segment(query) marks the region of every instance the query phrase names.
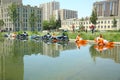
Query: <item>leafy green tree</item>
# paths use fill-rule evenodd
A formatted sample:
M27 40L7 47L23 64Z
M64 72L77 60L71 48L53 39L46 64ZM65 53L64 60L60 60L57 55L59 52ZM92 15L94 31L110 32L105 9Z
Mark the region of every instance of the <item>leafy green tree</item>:
M116 28L117 26L117 21L114 17L112 24L113 22L113 26L111 26Z
M97 16L96 7L92 12L90 19L91 23L95 25L97 24L97 18L98 20Z
M80 21L84 21L84 20L83 16L80 20Z
M58 30L61 26L61 20L60 17L57 21L56 19L56 27Z
M54 15L53 17L52 15L49 21L47 20L43 21L42 26L43 24L43 30L58 29L60 26L61 28L61 20L60 19L56 20L55 19Z
M33 11L30 15L29 20L29 24L31 28L31 31L35 31L35 26L37 19L37 17L36 17L34 12Z
M49 22L46 20L45 19L42 23L43 27L43 30L49 30Z
M94 30L97 23L97 18L98 20L97 15L96 8L94 8L94 10L92 12L90 19L91 23L95 25L93 26L92 24L91 28L93 34L94 32Z
M14 22L13 23L13 31L17 31L15 30L15 26L18 16L17 9L17 5L14 3L12 3L8 8L8 14L10 17L10 21Z
M4 22L1 18L0 23L0 30L4 24Z
M56 23L54 15L53 17L52 15L49 21L50 30L51 29L55 29L56 27Z

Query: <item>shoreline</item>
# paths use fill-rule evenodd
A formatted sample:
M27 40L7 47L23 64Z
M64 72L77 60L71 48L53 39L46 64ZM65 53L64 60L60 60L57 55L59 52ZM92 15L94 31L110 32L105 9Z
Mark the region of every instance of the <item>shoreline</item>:
M94 44L95 43L94 40L87 40L89 44L90 43ZM120 45L120 42L113 42L117 45ZM72 40L72 42L76 40L74 39L70 39L71 42Z

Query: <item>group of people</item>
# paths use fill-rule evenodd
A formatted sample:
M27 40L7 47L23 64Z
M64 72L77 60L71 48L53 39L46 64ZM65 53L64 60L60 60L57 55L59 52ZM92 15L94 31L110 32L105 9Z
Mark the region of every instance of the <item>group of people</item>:
M94 39L96 40L94 40L97 45L95 45L95 49L99 50L100 51L105 50L109 48L113 47L114 43L112 42L110 42L104 39L102 34L101 34L96 38ZM83 44L87 44L87 40L83 40L80 35L81 34L78 34L75 41L77 45L78 48L80 48L80 45Z
M95 37L95 42L99 45L105 45L109 42L103 38L102 34L100 34L100 37L99 35L96 39ZM76 38L75 42L83 40L81 36L80 35L79 33Z
M108 41L103 38L102 34L100 34L100 36L95 39L95 42L100 46L102 46L107 45Z

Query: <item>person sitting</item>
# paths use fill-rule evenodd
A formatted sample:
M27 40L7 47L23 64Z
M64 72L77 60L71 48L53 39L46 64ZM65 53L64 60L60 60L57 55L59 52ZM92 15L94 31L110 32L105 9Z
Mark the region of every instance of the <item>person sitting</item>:
M47 35L47 38L49 38L51 37L50 33L47 33L46 37Z
M24 37L27 37L28 36L27 32L25 32L23 33Z
M80 35L79 33L76 38L75 42L82 40L81 36Z
M53 32L52 37L55 38L56 36L55 32L54 34Z
M108 43L108 41L103 38L102 34L100 34L100 36L95 39L95 42L99 45L104 45Z

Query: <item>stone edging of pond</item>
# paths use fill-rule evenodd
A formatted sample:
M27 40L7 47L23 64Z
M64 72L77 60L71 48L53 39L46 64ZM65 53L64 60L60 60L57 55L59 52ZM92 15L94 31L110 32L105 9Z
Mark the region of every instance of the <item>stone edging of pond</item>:
M88 40L89 43L94 43L94 40ZM120 45L120 42L114 42L115 44ZM74 39L70 39L71 42L72 40L72 42L76 40Z

